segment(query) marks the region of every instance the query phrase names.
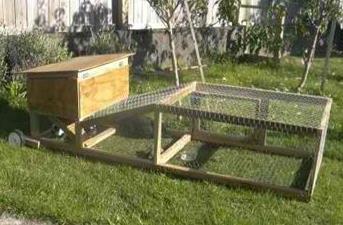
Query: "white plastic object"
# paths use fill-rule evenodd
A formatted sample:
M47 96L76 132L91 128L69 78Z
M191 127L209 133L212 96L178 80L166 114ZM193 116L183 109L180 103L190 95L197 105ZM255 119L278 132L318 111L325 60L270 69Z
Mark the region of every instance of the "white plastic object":
M197 158L197 154L193 152L184 153L186 152L182 153L180 157L182 161L187 162L191 162L193 161Z
M62 137L64 135L64 131L56 125L54 124L51 129L53 134L58 137Z

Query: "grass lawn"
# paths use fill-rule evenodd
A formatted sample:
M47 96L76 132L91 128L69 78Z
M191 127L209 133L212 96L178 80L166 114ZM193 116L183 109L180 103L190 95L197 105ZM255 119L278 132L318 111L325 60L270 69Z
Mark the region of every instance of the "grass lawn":
M313 198L309 203L284 198L271 193L264 193L234 188L202 181L192 181L152 171L144 171L126 166L104 164L57 153L44 149L15 148L8 145L5 139L10 131L17 128L28 131L28 115L25 108L12 107L5 99L0 100L0 210L21 215L28 218L46 219L61 224L264 224L343 224L343 58L333 58L332 63L332 72L326 87L325 95L333 98L333 105L324 159ZM288 57L283 60L280 67L273 67L264 62L235 64L228 62L209 66L206 71L207 81L212 82L285 91L294 91L303 69L299 58ZM131 94L142 93L165 87L173 84L173 77L150 74L131 77ZM320 85L319 78L323 65L323 59L316 60L304 93L318 94ZM114 142L109 143L107 147L112 148L116 144L123 149L131 150L139 147L139 142L129 142L124 138L119 138ZM270 172L268 165L255 165L262 170L257 172L254 167L233 171L236 175L245 172L250 176ZM197 71L185 71L181 73L184 83L198 78ZM245 152L241 153L233 148L229 157L239 157L248 161L253 157ZM293 161L282 161L273 158L266 161L274 160L276 164L283 164L284 168L298 166L299 162ZM288 178L294 175L275 171L286 178L277 182L291 182Z

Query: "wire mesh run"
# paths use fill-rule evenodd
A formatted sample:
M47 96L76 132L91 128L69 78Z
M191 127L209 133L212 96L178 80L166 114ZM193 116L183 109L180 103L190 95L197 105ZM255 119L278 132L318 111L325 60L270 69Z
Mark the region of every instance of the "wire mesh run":
M100 150L110 154L121 155L114 160L123 161L139 165L153 166L166 169L176 173L192 177L246 185L266 188L304 197L312 194L323 154L325 138L331 104L331 99L323 97L286 93L257 89L194 82L189 84L130 97L114 104L100 111L81 121L83 128L95 125L109 127L116 131L114 135L103 140L94 145L94 150ZM122 159L122 156L138 159L138 161Z

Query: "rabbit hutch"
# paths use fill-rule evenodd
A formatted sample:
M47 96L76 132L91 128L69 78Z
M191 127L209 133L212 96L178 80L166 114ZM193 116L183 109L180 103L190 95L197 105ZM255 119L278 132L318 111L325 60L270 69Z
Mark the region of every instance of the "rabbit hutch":
M198 82L194 82L136 95L129 95L129 68L128 59L132 54L118 54L78 57L65 62L40 67L26 71L28 104L30 115L31 136L20 135L23 140L35 140L43 147L64 151L88 158L101 160L111 163L122 163L141 168L151 168L189 178L206 180L223 184L254 189L271 191L304 200L309 200L313 193L323 155L326 134L332 102L330 98L226 85ZM47 119L62 131L60 135L51 132L52 128L44 129L42 119Z

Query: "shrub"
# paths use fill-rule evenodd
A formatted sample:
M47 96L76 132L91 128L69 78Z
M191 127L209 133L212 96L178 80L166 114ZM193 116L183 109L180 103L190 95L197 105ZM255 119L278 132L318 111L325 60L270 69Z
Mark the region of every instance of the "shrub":
M24 107L26 104L26 87L24 82L18 81L10 81L12 82L5 83L0 91L0 96L8 101L11 106L16 107Z
M88 54L106 54L120 52L129 50L129 46L128 46L124 43L122 43L118 35L115 31L107 30L98 30L100 31L92 32L92 34L88 51L87 50Z
M1 81L0 93L1 97L5 98L11 105L17 107L25 105L26 89L25 82L21 79L15 79L17 78L14 74L23 70L42 65L62 61L71 57L71 55L66 47L59 38L37 31L21 33L15 35L2 35L0 38L0 83Z
M39 31L34 31L32 32L27 32L16 35L8 38L7 49L7 53L8 65L12 73L24 70L30 68L46 64L62 61L71 57L71 55L68 50L66 46L58 37L45 34Z

